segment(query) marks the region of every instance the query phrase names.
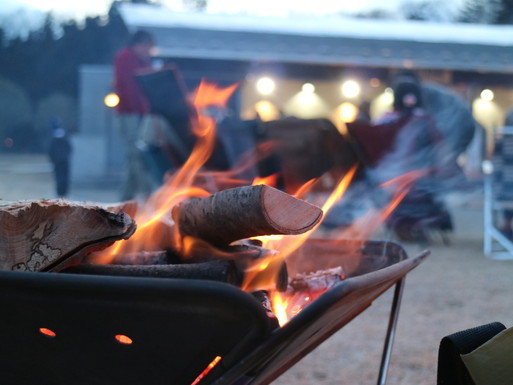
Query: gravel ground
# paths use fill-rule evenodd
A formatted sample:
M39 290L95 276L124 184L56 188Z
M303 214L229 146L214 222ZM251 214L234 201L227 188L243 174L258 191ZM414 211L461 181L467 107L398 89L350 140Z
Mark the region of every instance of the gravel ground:
M438 346L442 337L451 333L498 320L507 326L513 326L513 318L511 294L513 290L513 261L500 261L487 259L483 256L482 197L479 191L471 194L458 194L449 198L449 206L455 222L455 232L448 247L437 241L429 246L431 256L407 276L387 383L398 385L434 385L436 381ZM389 290L376 300L371 307L327 340L273 383L277 385L344 384L368 385L376 383L393 291ZM45 156L5 156L0 156L0 200L54 198L53 177ZM69 199L103 202L113 202L117 200L117 191L110 185L90 183L90 185L72 186ZM413 256L421 251L418 245L403 244L409 256Z

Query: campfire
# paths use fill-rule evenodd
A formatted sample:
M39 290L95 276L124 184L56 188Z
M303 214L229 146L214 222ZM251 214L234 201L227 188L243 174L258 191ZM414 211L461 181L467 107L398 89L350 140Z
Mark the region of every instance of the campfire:
M137 291L130 287L130 283L151 280L152 294L163 293L157 286L183 293L183 300L172 299L173 306L181 306L192 324L204 319L204 329L209 327L209 318L216 325L217 316L224 319L223 342L217 341L209 332L195 330L194 344L201 338L201 352L190 353L194 358L194 364L187 361L189 357L173 359L185 368L173 384L231 384L243 377L257 378L254 383L268 383L368 306L374 298L397 282L423 259L426 252L410 261L399 246L392 243L365 241L400 201L416 176L412 173L389 183L394 186L394 198L390 206L370 213L341 231L338 239L317 239L313 237L325 214L343 196L356 172L356 165L343 176L330 194L310 194L317 181L311 181L294 192L287 192L271 186L267 180L247 181L237 179L240 168L225 172L207 172L204 166L212 153L215 142L215 120L201 113L208 106L224 106L237 86L221 89L204 81L195 93L194 104L198 115L192 117L192 127L197 140L193 152L182 168L167 177L162 187L145 202L125 202L109 205L63 201L11 202L0 205L0 262L2 270L61 273L42 276L42 287L57 276L64 288L74 281L89 288L96 283L100 289L122 279L122 287L137 298ZM114 335L118 344L136 346L141 341L136 336L119 332ZM251 308L252 316L233 315L233 307L216 298L217 293L242 308ZM20 283L28 283L23 273L15 283L15 297L38 296L33 292L27 293ZM60 333L47 323L37 329L47 337L58 339ZM120 297L107 295L113 309L105 311L115 318L116 308L130 305L113 305ZM187 328L187 321L177 321L169 327ZM67 295L57 294L57 299L68 303ZM8 294L11 280L6 279L4 284ZM20 367L3 369L17 373ZM145 293L142 282L135 285ZM137 314L136 319L151 329ZM174 308L177 319L182 310ZM316 202L309 202L307 196L313 196ZM74 312L70 319L78 322ZM255 329L248 333L247 324ZM114 322L101 317L108 324Z

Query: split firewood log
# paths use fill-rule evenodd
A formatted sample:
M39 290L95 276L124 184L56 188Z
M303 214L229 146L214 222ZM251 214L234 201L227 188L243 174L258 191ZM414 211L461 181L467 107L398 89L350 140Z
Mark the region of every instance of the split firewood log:
M113 213L94 205L87 205L75 202L60 200L45 200L41 201L31 201L9 202L0 203L0 270L50 271L58 271L63 268L80 262L87 253L104 248L121 239L126 239L132 235L136 228L135 222L125 213Z
M301 234L313 228L321 219L323 214L320 208L272 187L264 185L255 185L224 190L205 198L190 198L173 207L172 216L182 236L191 236L202 239L216 246L225 246L234 241L257 236L277 234Z

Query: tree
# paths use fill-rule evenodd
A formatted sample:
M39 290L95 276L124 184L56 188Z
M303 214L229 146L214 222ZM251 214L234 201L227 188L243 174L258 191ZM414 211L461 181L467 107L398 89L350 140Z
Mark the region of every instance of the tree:
M72 116L66 118L69 122L67 128L73 129L74 124L77 120L76 101L78 97L79 69L82 64L111 64L117 51L125 42L128 36L128 31L118 13L111 11L107 17L88 17L81 25L74 19L57 24L52 14L48 13L40 26L31 30L26 36L4 39L4 30L0 28L0 72L5 79L0 84L0 123L0 139L20 133L25 133L16 140L17 148L24 145L33 148L35 133L40 131L47 117L39 111L37 123L32 120L32 111L35 106L49 106L58 113L54 106L63 101L62 106L67 105ZM24 143L22 138L32 138Z
M19 85L4 78L0 78L0 122L3 122L0 126L0 149L16 150L31 141L34 136L31 125L32 117L32 108L27 93Z
M353 15L354 17L364 19L394 19L394 14L391 12L387 10L381 9L376 9L372 10L363 12L359 12Z
M406 19L413 20L443 22L454 20L454 11L452 8L452 3L442 0L428 1L430 0L414 1L409 0L402 3L401 8L403 14Z
M207 0L182 0L185 7L190 9L199 10L203 11L204 10L207 8L208 2Z
M495 24L502 10L502 0L489 0L485 2L481 0L466 0L457 18L457 22L467 23L490 24Z
M496 24L513 24L513 0L502 0L500 1L501 5L501 9L500 12L497 17L496 21Z

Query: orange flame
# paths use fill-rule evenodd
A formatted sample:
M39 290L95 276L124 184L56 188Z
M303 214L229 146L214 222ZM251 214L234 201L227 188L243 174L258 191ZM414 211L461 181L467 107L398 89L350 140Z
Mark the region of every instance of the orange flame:
M220 172L204 172L204 166L211 156L215 146L216 122L214 118L203 113L207 107L214 106L224 107L239 84L221 88L203 80L194 94L193 103L197 113L191 118L192 130L197 139L191 155L177 172L167 177L163 185L145 202L138 208L135 218L138 228L134 235L127 241L119 242L98 257L99 263L109 263L109 258L124 252L151 251L172 248L181 250L186 257L193 257L193 252L200 252L218 257L232 257L229 253L218 249L204 241L188 237L181 239L170 215L170 210L180 202L190 197L207 197L213 192L224 188L250 184L250 182L239 178L243 173L253 167L260 158L270 155L277 143L265 142L242 156L238 164L232 170ZM269 290L273 310L282 326L292 317L322 294L322 290L307 293L288 290L280 294L274 286L286 258L300 248L309 237L318 229L319 224L309 231L295 236L277 236L259 237L266 249L277 251L257 261L249 262L242 287L243 290ZM391 189L393 198L387 207L369 213L355 222L340 233L341 239L367 239L386 219L408 192L415 180L424 175L427 171L418 171L409 173L383 184L384 188ZM343 197L355 175L359 165L355 165L343 176L336 187L321 205L325 215ZM312 179L299 188L293 195L300 199L305 199L316 185L319 179ZM276 187L279 175L275 174L261 179L255 179L252 184L265 184ZM197 383L220 361L222 357L216 357L192 385Z
M213 84L203 80L198 87L193 100L194 106L198 112L192 120L193 131L197 138L195 145L190 156L182 167L174 174L169 176L163 185L145 202L138 208L135 218L138 228L129 240L122 242L117 242L114 246L95 257L97 263L109 263L115 255L123 252L148 251L167 248L171 246L177 247L177 231L172 225L172 221L169 214L172 207L191 196L204 197L211 194L204 189L193 186L195 179L203 166L212 154L215 143L215 120L211 117L201 114L202 108L213 105L224 107L230 97L238 86L237 84L221 89ZM163 243L168 244L164 248Z
M367 239L380 227L411 189L415 181L428 173L428 170L415 170L399 176L382 184L383 187L391 188L392 192L392 197L388 205L379 210L372 210L362 217L357 220L348 228L343 230L340 235L340 239Z
M282 327L303 310L307 306L316 299L324 292L310 293L301 293L287 292L283 293L276 291L271 293L270 300L272 304L272 309L279 323Z
M302 234L293 236L269 237L260 237L264 243L264 246L272 249L279 250L282 258L285 258L300 247L311 235L319 226L323 222L321 221L312 229ZM326 214L336 202L340 200L349 187L350 183L356 172L358 166L353 166L342 178L339 183L330 195L322 207L323 212ZM307 182L308 186L312 186L312 181ZM299 191L304 190L301 187Z
M264 247L274 250L279 250L279 254L255 261L253 266L246 273L245 280L242 287L245 290L253 289L254 290L262 287L271 288L277 277L282 266L283 261L303 244L319 226L321 222L319 222L314 228L300 235L288 236L276 236L258 237L262 242ZM347 189L358 167L354 165L349 171L341 180L329 197L322 208L325 213L341 198ZM311 181L306 184L312 185Z
M259 177L257 177L253 180L252 185L266 185L274 187L277 186L277 183L279 175L280 174L276 173L263 178Z
M349 228L344 230L339 237L333 241L348 239L358 239L363 240L368 238L386 219L393 211L409 191L417 179L427 174L429 170L420 170L407 173L385 183L384 186L393 189L390 203L382 209L374 212L369 212L363 217L353 223ZM272 308L281 326L285 325L290 319L296 315L318 297L326 290L304 293L289 290L283 293L276 291L272 291L270 297ZM287 237L281 236L277 239L270 240L266 240L268 245L272 243L272 247L280 250L281 256L284 258L300 247L306 239L304 233L303 235L292 237ZM356 171L356 166L344 176L335 190L323 205L323 209L325 213L339 200L347 189L353 176ZM342 275L341 279L345 279Z

